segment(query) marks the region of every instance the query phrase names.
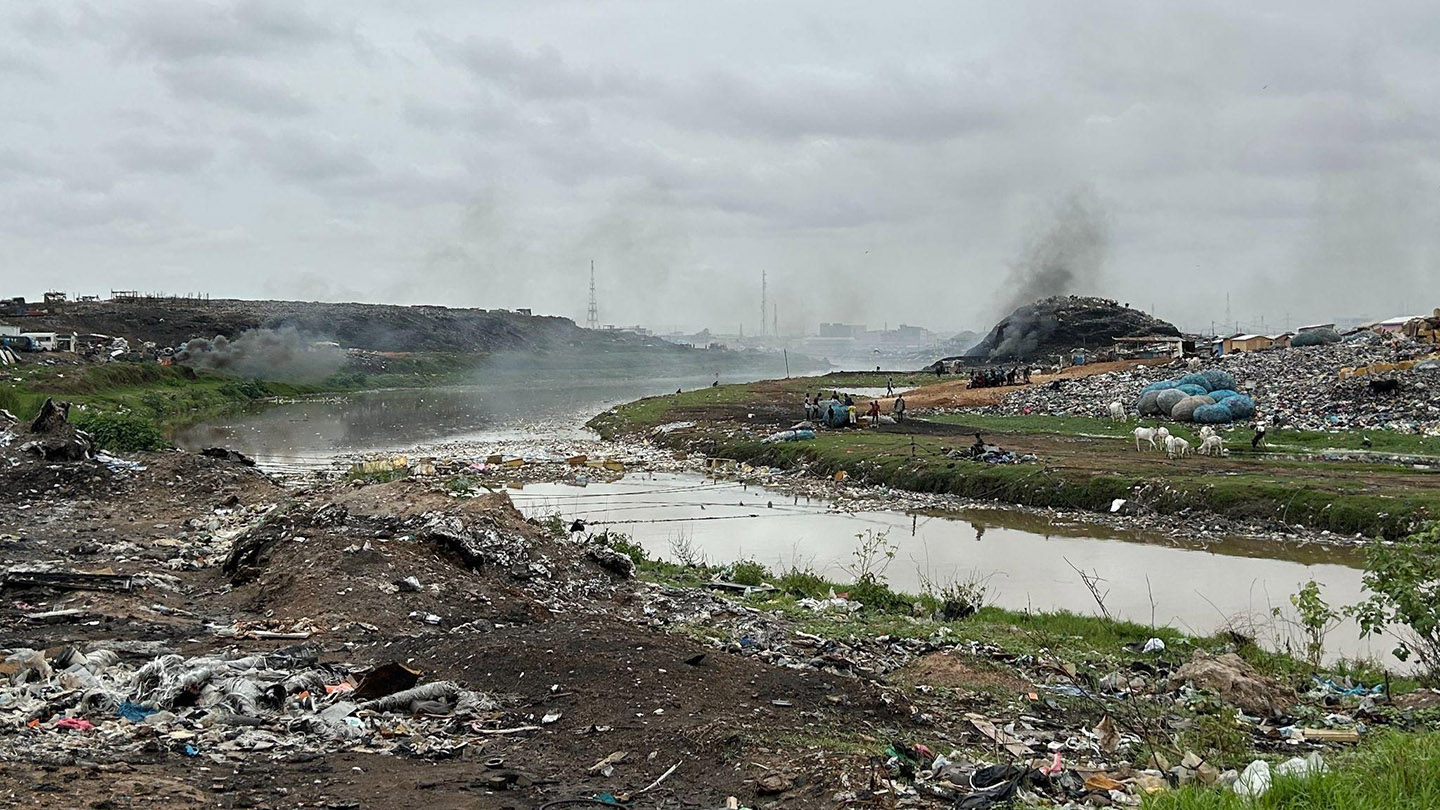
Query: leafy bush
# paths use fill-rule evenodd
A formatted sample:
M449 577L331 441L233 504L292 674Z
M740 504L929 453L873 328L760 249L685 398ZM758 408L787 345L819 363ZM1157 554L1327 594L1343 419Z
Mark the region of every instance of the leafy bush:
M848 598L858 602L868 609L880 611L891 611L906 605L907 603L904 597L894 591L886 584L872 575L866 573L846 589Z
M116 452L149 451L166 449L171 446L161 431L150 421L132 414L82 412L73 419L74 424L91 435L99 448Z
M226 395L233 398L255 400L271 396L271 391L263 380L256 378L250 378L228 382L220 386L219 390Z
M1391 625L1401 625L1399 644L1393 654L1402 661L1408 661L1413 654L1430 682L1440 678L1440 522L1436 522L1405 540L1388 543L1377 540L1368 545L1363 585L1372 594L1367 600L1349 608L1366 636L1383 632Z
M784 592L799 598L809 597L814 598L822 598L828 595L829 591L832 587L831 583L810 568L802 569L792 566L788 571L779 577L775 583L777 587Z
M627 534L607 532L598 539L605 545L630 557L637 567L651 561L648 553L641 545L637 543Z
M771 573L765 565L754 560L743 560L732 563L728 568L727 575L732 582L743 585L752 586L762 585L765 581L771 578Z

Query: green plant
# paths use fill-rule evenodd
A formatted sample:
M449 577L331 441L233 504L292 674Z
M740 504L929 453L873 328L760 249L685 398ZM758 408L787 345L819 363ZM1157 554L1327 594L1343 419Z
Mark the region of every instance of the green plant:
M856 534L857 546L852 552L853 564L843 567L858 583L866 580L883 583L885 573L898 551L898 544L891 542L885 530L878 531L868 529Z
M93 412L81 412L74 417L73 421L76 427L89 433L101 449L120 452L163 450L170 446L162 432L151 421L132 414Z
M693 534L686 530L682 529L669 539L669 548L671 555L680 565L690 568L703 568L707 566L707 560L705 555L694 542Z
M765 565L754 560L743 560L732 563L728 569L728 577L731 581L741 585L754 586L762 585L766 580L772 578L769 570Z
M637 567L652 561L649 554L645 549L628 535L623 533L613 533L608 531L596 538L605 545L630 557Z
M1400 626L1395 656L1405 662L1413 656L1420 665L1424 677L1431 682L1440 677L1440 522L1435 522L1405 540L1392 543L1373 540L1367 548L1365 572L1361 581L1372 596L1347 610L1357 619L1364 635L1377 634L1394 625Z
M1316 670L1323 665L1325 638L1342 621L1342 614L1330 606L1322 596L1319 584L1313 579L1303 584L1298 592L1288 597L1299 618L1290 621L1298 626L1305 639L1305 660ZM1272 616L1284 619L1282 608L1272 608Z
M815 598L822 598L826 596L834 585L811 568L801 568L792 565L790 569L778 578L775 584L782 591L798 598L810 597Z
M568 535L568 526L559 512L554 512L547 516L538 520L538 524L544 533L553 538L561 538Z
M227 395L235 398L252 400L265 398L271 395L271 391L264 381L256 378L248 378L227 382L220 386L220 390Z

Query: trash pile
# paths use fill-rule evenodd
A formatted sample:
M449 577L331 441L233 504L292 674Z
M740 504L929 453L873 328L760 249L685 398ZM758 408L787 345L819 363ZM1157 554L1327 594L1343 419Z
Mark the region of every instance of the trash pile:
M1434 348L1420 344L1372 345L1362 341L1232 355L1196 363L1136 368L1022 388L982 411L1012 415L1103 416L1110 402L1135 403L1144 415L1170 414L1184 401L1191 420L1219 419L1218 407L1225 406L1231 419L1247 419L1245 401L1258 404L1256 417L1281 427L1304 430L1382 429L1434 433L1440 430L1440 365L1424 359ZM1354 370L1384 368L1389 364L1390 371L1359 375ZM1239 412L1229 413L1228 403L1238 400ZM1396 362L1397 353L1420 362ZM1205 387L1199 380L1215 385L1232 384L1228 387Z
M1235 378L1228 372L1216 368L1205 371L1187 374L1177 379L1165 380L1145 386L1133 407L1141 416L1166 416L1177 421L1192 421L1207 424L1220 424L1250 419L1257 413L1254 400L1233 390L1236 386Z
M345 750L435 758L455 757L466 746L496 733L517 733L497 725L504 717L495 698L446 680L420 684L421 673L394 662L365 669L318 663L318 649L297 648L263 654L232 654L191 657L168 653L132 667L120 653L100 642L81 650L71 645L54 651L11 650L3 662L9 678L0 691L0 760L22 755L27 760L66 761L81 753L117 756L127 752L169 750L188 757L204 756L216 762L235 761L258 755L278 760L299 754Z
M1111 347L1119 336L1180 336L1174 325L1109 299L1075 296L1054 296L1020 307L1000 321L981 341L965 353L967 357L1006 360L1067 354L1077 348L1099 349Z

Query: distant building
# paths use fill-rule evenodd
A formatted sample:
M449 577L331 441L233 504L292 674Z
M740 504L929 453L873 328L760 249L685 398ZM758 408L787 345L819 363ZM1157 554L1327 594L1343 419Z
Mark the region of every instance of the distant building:
M1282 333L1270 336L1271 344L1272 348L1289 348L1291 344L1291 340L1295 333L1289 332Z
M1251 334L1240 334L1223 339L1223 354L1245 353L1259 351L1271 348L1273 344L1273 340L1270 336Z
M1335 331L1336 327L1336 323L1324 323L1322 324L1313 324L1299 327L1296 333L1301 333L1324 330Z
M1179 359L1186 355L1186 339L1178 336L1143 336L1141 337L1117 337L1113 352L1118 359L1146 359L1168 357ZM1193 340L1190 347L1193 351Z
M863 324L821 323L818 330L818 336L824 338L855 338L863 336L867 330Z
M1398 333L1403 331L1406 324L1413 320L1415 320L1420 316L1401 316L1377 322L1371 328L1373 331L1381 333Z

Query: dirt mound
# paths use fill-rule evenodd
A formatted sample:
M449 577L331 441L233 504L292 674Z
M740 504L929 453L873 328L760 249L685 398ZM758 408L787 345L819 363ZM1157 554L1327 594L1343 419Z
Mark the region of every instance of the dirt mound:
M1110 347L1118 337L1159 336L1177 336L1181 333L1174 325L1109 299L1073 296L1057 296L1020 307L998 323L983 339L966 353L966 357L998 361L1039 358L1051 355L1066 354L1076 348L1096 349Z

